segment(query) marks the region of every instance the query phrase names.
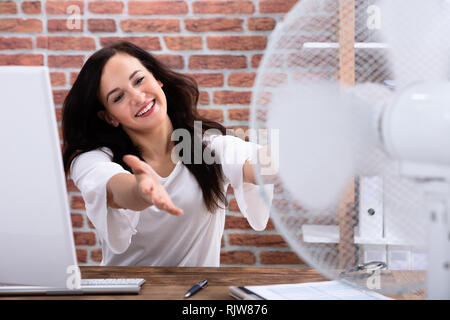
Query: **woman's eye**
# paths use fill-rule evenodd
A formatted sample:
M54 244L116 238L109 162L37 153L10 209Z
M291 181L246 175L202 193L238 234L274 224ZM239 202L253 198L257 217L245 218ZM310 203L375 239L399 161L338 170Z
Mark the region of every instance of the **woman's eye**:
M118 96L112 101L115 103L117 102L122 98L123 94L122 94Z
M136 84L136 85L141 83L143 81L144 77L142 77L138 79L135 84Z

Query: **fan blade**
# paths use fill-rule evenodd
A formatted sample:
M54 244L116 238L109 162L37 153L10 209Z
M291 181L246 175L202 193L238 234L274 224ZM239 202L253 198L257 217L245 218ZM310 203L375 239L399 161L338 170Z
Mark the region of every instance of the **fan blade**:
M438 0L383 0L379 2L381 13L381 31L383 38L387 43L395 78L395 83L398 88L403 88L412 83L424 81L441 81L448 78L449 64L449 46L450 41L448 36L450 29L450 1Z
M349 91L345 92L334 83L318 83L309 85L299 84L291 84L277 91L274 95L268 111L267 127L271 129L279 129L279 175L284 185L303 207L313 209L328 208L339 200L342 192L352 178L357 167L357 155L361 154L361 148L371 145L369 130L373 125L371 110L362 103Z

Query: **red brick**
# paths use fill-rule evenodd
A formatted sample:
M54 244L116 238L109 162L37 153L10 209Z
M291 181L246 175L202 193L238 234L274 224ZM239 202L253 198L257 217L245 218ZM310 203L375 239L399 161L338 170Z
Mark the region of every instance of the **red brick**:
M142 49L154 51L162 50L162 48L160 42L159 37L155 36L145 36L143 37L101 37L100 40L100 45L103 47L107 46L119 41L127 41L132 43L142 48Z
M77 6L81 12L78 13L83 14L84 12L84 1L46 1L46 13L49 15L64 15L73 14L73 12L72 11L68 12L68 8L71 6Z
M207 45L209 49L216 50L240 50L238 51L247 50L265 50L267 43L267 36L207 36Z
M197 110L200 116L201 116L207 119L218 122L220 123L224 121L224 117L223 110L221 109L209 109L199 108Z
M92 261L94 261L100 263L102 260L102 249L95 249L91 250L91 257Z
M193 2L193 12L197 14L199 13L206 14L250 14L254 12L254 4L250 1L238 0L234 1L199 1Z
M170 68L175 69L183 69L184 67L184 61L183 56L178 55L164 54L159 54L154 56L156 57L156 58Z
M22 54L0 54L0 65L19 65L36 66L40 66L44 65L44 58L42 54L26 54L20 53Z
M238 87L253 87L256 76L256 73L252 72L244 72L242 73L234 73L229 75L228 80L228 84L229 86Z
M125 32L159 32L163 33L174 32L180 32L180 19L126 19L121 21L120 26L121 24L121 29Z
M71 213L71 217L72 227L75 228L82 228L83 226L83 214L77 213Z
M261 84L264 87L278 87L284 85L288 80L288 75L283 73L267 73L262 77Z
M263 92L259 92L257 97L256 98L256 103L259 105L264 106L268 106L272 99L273 94L271 92L265 91L261 91ZM263 114L259 114L258 116L263 116ZM264 121L263 119L262 121Z
M226 126L227 133L228 135L232 135L241 139L245 141L249 141L250 135L249 127L244 125L232 125L230 126Z
M85 210L85 206L83 198L81 196L77 196L75 195L71 197L71 208L77 210Z
M238 206L237 202L235 198L231 199L228 203L228 210L234 212L240 212L240 210Z
M296 253L292 252L267 251L263 251L265 252L260 252L259 257L261 265L262 264L287 264L291 265L296 264L305 264L305 263Z
M81 191L77 188L72 179L67 179L66 182L67 191L70 192L79 192ZM61 121L62 117L61 118L62 112L62 108L54 108L57 110L55 110L57 114L57 120L58 122Z
M22 2L21 6L23 13L28 14L40 14L42 9L41 6L41 2L39 1L26 1Z
M49 46L47 44L48 38L48 36L37 36L36 39L36 46L37 48L41 48L45 49Z
M80 19L80 23L72 25L72 24L67 25L67 19L49 19L47 23L47 28L48 32L82 32L84 27L84 21Z
M259 5L259 9L260 13L286 13L296 4L298 0L260 0Z
M0 37L0 50L11 50L20 49L31 50L32 48L32 39L30 38L10 37Z
M243 32L243 19L237 18L222 18L199 18L185 19L184 21L186 30L194 32L207 32L211 31L220 32Z
M78 249L77 247L76 252L77 262L80 263L87 263L87 249Z
M275 230L275 227L272 220L269 218L267 225L265 229L267 231L271 230Z
M62 139L63 138L62 129L62 125L60 124L58 124L57 127L59 139Z
M276 234L247 234L233 233L228 235L228 241L230 245L243 246L268 247L275 247L284 248L289 246L280 235Z
M273 199L272 204L273 208L282 213L288 213L290 209L290 206L291 202L285 199Z
M62 104L63 104L64 100L67 95L69 91L70 90L53 90L53 97L54 103L55 105Z
M252 229L248 222L246 218L242 216L234 216L228 215L226 216L225 225L225 229L231 229L248 230L252 230Z
M61 72L50 72L50 78L52 87L53 86L64 86L66 81L65 78L65 73Z
M256 54L251 57L251 67L254 68L258 68L263 57L263 54Z
M88 19L88 30L91 32L116 32L117 29L116 26L115 20L111 19Z
M263 17L259 18L249 18L247 22L247 26L248 30L255 31L269 31L274 29L276 24L276 23L275 19L268 17Z
M292 79L295 81L302 81L306 80L304 79L317 81L318 80L326 80L333 79L338 75L334 74L333 70L323 71L315 71L309 70L307 71L303 71L293 72L292 75Z
M40 44L45 46L46 45L49 50L69 50L90 51L95 50L95 42L94 38L90 37L83 37L61 36L51 36L47 38L47 43L45 43L45 38L42 38L42 42Z
M173 15L188 14L188 7L186 1L175 1L170 1L130 1L128 4L128 13L131 15Z
M251 103L251 92L249 91L232 91L224 90L222 91L215 91L214 93L213 100L215 104L230 105L247 105Z
M124 4L122 1L90 1L88 5L88 10L93 13L100 14L119 14L123 12Z
M250 131L247 126L236 126L232 129L228 128L227 130L227 134L230 135L232 135L240 139L245 141L249 141L251 131L250 133Z
M229 229L248 230L253 230L252 228L245 217L241 216L235 216L227 215L225 221L225 229ZM275 230L275 226L274 226L272 221L269 217L269 221L267 223L266 229L264 229L268 231L271 230Z
M193 55L189 57L189 69L209 69L213 70L222 69L242 69L247 67L247 60L245 56L225 55Z
M223 264L246 264L251 265L255 264L256 260L256 259L254 255L251 251L221 251L220 256L220 263Z
M71 72L70 75L69 84L72 85L73 85L75 81L78 76L79 72Z
M75 245L79 245L94 246L96 243L96 237L95 233L91 232L74 232L74 237Z
M249 119L249 109L229 109L228 112L228 118L229 120L242 121L248 121Z
M17 12L17 6L15 2L13 1L4 1L0 2L0 14L16 14Z
M202 38L199 36L165 36L164 39L166 45L169 50L201 50L202 48Z
M210 100L209 93L205 91L200 91L199 94L198 104L201 105L208 105L210 104Z
M48 66L51 68L81 68L84 62L84 56L82 55L49 55L48 58Z
M199 87L222 87L224 84L224 75L221 73L193 73L191 74L187 74L189 75L195 79Z
M13 32L28 33L35 33L43 31L43 25L41 19L29 19L9 18L0 19L0 32L5 32L9 33Z

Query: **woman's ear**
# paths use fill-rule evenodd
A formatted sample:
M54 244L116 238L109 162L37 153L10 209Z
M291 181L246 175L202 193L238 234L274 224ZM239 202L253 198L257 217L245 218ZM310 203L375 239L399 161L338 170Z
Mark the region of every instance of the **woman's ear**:
M157 80L157 84L158 83L160 87L163 87L163 83L159 80Z
M114 119L113 118L107 111L103 110L97 112L97 116L102 120L115 127L118 127L119 123L119 122Z

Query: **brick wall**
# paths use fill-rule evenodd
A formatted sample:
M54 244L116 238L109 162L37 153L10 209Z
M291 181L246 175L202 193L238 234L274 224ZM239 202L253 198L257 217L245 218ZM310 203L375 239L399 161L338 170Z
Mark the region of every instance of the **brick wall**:
M43 1L0 1L0 65L45 65L49 67L58 124L61 120L61 105L79 70L89 55L103 46L122 38L130 41L150 51L177 71L194 75L200 87L199 108L208 116L228 127L247 128L252 88L260 60L267 45L268 37L276 25L296 2L296 0L254 0L216 1L203 0L167 1ZM254 232L239 212L233 193L229 189L228 196L230 204L227 214L221 254L221 265L237 265L266 266L273 265L294 266L303 265L302 260L291 250L270 221L265 231ZM71 214L78 260L80 264L98 264L101 260L101 250L94 228L87 218L82 197L71 180L67 182L71 207ZM76 28L68 28L67 20L73 18L74 11L69 11L74 4L79 10L80 16L79 25L70 24Z

